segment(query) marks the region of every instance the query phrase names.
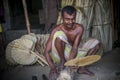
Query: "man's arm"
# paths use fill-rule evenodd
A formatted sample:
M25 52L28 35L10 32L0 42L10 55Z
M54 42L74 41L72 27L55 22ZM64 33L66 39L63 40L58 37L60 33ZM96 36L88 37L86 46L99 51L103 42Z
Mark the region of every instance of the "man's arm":
M52 47L52 41L55 30L53 31L52 31L46 44L45 51L44 50L44 55L51 69L55 69L55 67L53 63L53 61L50 55L50 54Z
M81 38L83 33L83 27L82 26L77 29L78 31L76 32L78 32L73 45L70 53L69 59L72 59L76 57L78 49L78 47L80 43Z

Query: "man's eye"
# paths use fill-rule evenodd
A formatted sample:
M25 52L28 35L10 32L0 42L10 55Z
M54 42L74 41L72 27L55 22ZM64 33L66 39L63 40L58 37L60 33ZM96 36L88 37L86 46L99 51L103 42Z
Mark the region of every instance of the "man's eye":
M68 21L70 19L65 19Z

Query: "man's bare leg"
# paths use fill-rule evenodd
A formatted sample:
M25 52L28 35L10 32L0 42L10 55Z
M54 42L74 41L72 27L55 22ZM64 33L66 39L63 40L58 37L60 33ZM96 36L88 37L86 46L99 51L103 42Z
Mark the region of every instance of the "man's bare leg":
M49 75L49 79L52 80L56 80L57 77L59 72L63 69L64 69L64 65L65 61L66 61L64 57L64 53L65 43L61 40L58 38L56 38L55 42L55 46L57 50L58 54L60 58L60 61L59 66L55 67L55 70L52 70L51 68Z
M91 55L95 55L98 50L99 50L100 46L100 44L97 44L94 48L89 50L86 56Z
M81 68L78 68L77 72L80 74L86 74L90 76L94 76L94 73L90 71L84 67L79 67ZM90 55L94 55L98 50L100 48L100 44L96 45L93 49L90 50L86 56Z
M80 74L85 74L90 76L94 76L94 73L90 71L84 67L79 67L81 68L78 68L77 72Z
M61 40L62 39L56 38L55 42L55 46L57 50L58 54L60 58L60 63L59 70L62 71L60 70L64 69L64 64L66 61L65 57L64 56L65 44L66 43Z

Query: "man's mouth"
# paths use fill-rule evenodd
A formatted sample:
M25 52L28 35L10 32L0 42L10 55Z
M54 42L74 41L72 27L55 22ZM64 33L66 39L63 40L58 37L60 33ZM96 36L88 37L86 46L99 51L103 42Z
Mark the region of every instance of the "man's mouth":
M70 28L72 28L73 24L68 24L67 26Z

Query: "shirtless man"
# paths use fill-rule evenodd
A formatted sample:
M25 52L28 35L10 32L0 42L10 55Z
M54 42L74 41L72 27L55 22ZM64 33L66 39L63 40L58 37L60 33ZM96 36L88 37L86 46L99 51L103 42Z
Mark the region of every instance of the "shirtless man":
M76 15L76 9L74 7L70 6L67 6L63 8L62 11L62 15L61 13L62 17L63 23L60 24L55 27L51 33L47 42L44 54L47 61L49 65L51 70L50 71L50 75L55 74L53 73L57 73L58 70L60 70L64 69L64 63L68 60L75 58L77 54L78 48L79 45L83 34L84 29L82 25L77 23L75 23ZM68 41L72 47L69 54L70 54L68 59L66 60L64 53L65 48L65 44L67 44L59 38L56 38L55 42L55 46L58 53L57 53L60 58L60 61L59 66L56 67L54 63L54 61L50 55L50 53L52 50L52 43L53 37L56 31L62 31L66 34ZM91 75L93 75L93 73L82 67L83 68L79 68L77 72L80 73ZM97 45L96 47L89 51L87 55L91 55L95 53L97 50L99 46Z

